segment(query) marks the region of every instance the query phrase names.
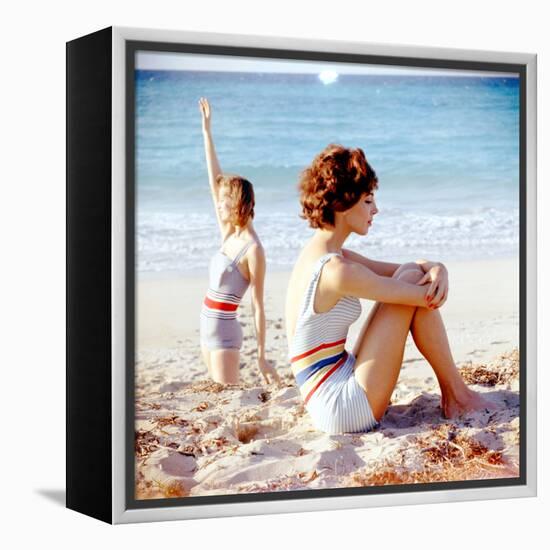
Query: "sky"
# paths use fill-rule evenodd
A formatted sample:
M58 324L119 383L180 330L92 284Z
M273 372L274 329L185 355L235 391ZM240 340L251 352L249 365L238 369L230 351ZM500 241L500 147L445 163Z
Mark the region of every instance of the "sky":
M438 69L414 69L391 66L358 64L359 63L328 63L307 61L259 59L233 56L142 51L138 51L136 57L136 68L140 70L184 70L197 71L266 72L319 74L325 71L332 71L339 74L385 74L410 75L483 76L517 78L517 74L498 73L490 71L467 71L451 69L444 70Z

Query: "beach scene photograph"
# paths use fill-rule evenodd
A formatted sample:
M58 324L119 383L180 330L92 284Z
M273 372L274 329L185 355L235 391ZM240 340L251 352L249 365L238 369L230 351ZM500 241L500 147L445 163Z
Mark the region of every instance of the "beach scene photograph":
M518 74L461 70L150 51L135 54L135 305L134 428L135 500L182 499L207 496L331 489L402 486L519 478L520 472L520 87ZM352 231L344 244L366 274L369 266L381 270L374 278L392 279L398 292L399 273L409 272L402 281L428 292L435 277L440 285L437 331L425 329L422 340L406 330L402 357L382 413L351 375L336 403L345 408L337 422L323 423L333 401L321 401L329 382L361 362L363 329L377 314L374 300L363 297L329 301L343 312L337 317L315 313L315 285L296 289L305 250L329 227L331 211L342 225L348 206L340 207L341 197L369 218L368 231ZM447 375L434 366L433 341L445 332L455 371L483 405L451 415L441 390ZM376 190L360 192L361 201L318 188L325 169L345 157L358 182L376 181ZM310 315L324 318L329 343L304 329L304 323L289 327L289 313L311 298ZM329 274L330 252L314 275L316 284ZM224 234L224 227L238 226L241 218L253 229ZM345 337L332 336L333 323L347 323ZM373 422L354 423L354 411Z

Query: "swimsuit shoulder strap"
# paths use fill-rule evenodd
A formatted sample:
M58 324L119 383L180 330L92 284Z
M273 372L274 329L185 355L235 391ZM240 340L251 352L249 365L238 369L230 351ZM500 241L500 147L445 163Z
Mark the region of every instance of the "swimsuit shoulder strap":
M300 313L300 317L305 314L312 315L310 314L315 314L313 306L314 306L314 300L319 279L323 266L334 256L339 256L339 253L332 252L323 255L315 262L310 281L307 287L306 292Z
M253 240L249 240L241 249L235 257L232 262L233 264L237 264L247 251L249 248L254 242Z
M306 319L316 314L313 307L315 295L320 274L324 265L334 256L340 255L337 253L327 253L317 259L313 266L311 277L302 300L295 326L293 339L299 337L299 325ZM291 360L293 344L289 346L288 359Z

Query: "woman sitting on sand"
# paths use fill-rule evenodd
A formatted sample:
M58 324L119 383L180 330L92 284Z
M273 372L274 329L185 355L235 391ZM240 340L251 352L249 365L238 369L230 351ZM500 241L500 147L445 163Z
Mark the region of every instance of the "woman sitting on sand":
M291 274L286 303L286 320L291 366L307 409L317 429L330 433L367 431L377 426L388 405L401 368L407 335L410 329L416 345L435 371L441 390L441 408L448 419L466 411L489 407L489 402L479 394L469 389L460 376L453 359L439 308L446 302L448 290L448 274L444 264L423 260L401 264L372 260L342 247L350 234L366 235L378 210L374 195L379 183L362 150L331 144L315 157L310 167L303 171L299 185L302 215L316 231L302 251ZM361 316L360 298L376 301L350 354L345 348L348 327Z
M202 116L202 125L209 181L218 224L221 234L221 246L211 260L209 271L209 287L201 309L200 336L202 354L210 375L215 382L235 384L239 382L240 350L243 338L241 327L237 319L237 309L248 286L252 287L252 302L257 339L258 361L259 368L266 382L279 381L278 375L265 358L265 317L263 295L266 262L264 251L252 223L255 202L252 184L242 177L222 174L211 135L211 111L208 101L202 97L198 103Z

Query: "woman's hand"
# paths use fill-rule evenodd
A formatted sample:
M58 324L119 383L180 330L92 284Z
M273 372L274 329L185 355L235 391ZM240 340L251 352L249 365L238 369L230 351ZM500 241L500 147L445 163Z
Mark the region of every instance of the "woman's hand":
M258 361L260 371L263 376L266 383L267 384L274 382L280 385L280 378L275 368L272 364L262 357Z
M440 263L435 263L416 284L421 285L431 283L429 288L425 297L428 309L436 309L442 306L446 301L448 294L448 273L446 267Z
M202 117L202 126L203 132L208 133L210 132L211 115L211 111L209 103L207 99L201 97L199 101L199 107Z

